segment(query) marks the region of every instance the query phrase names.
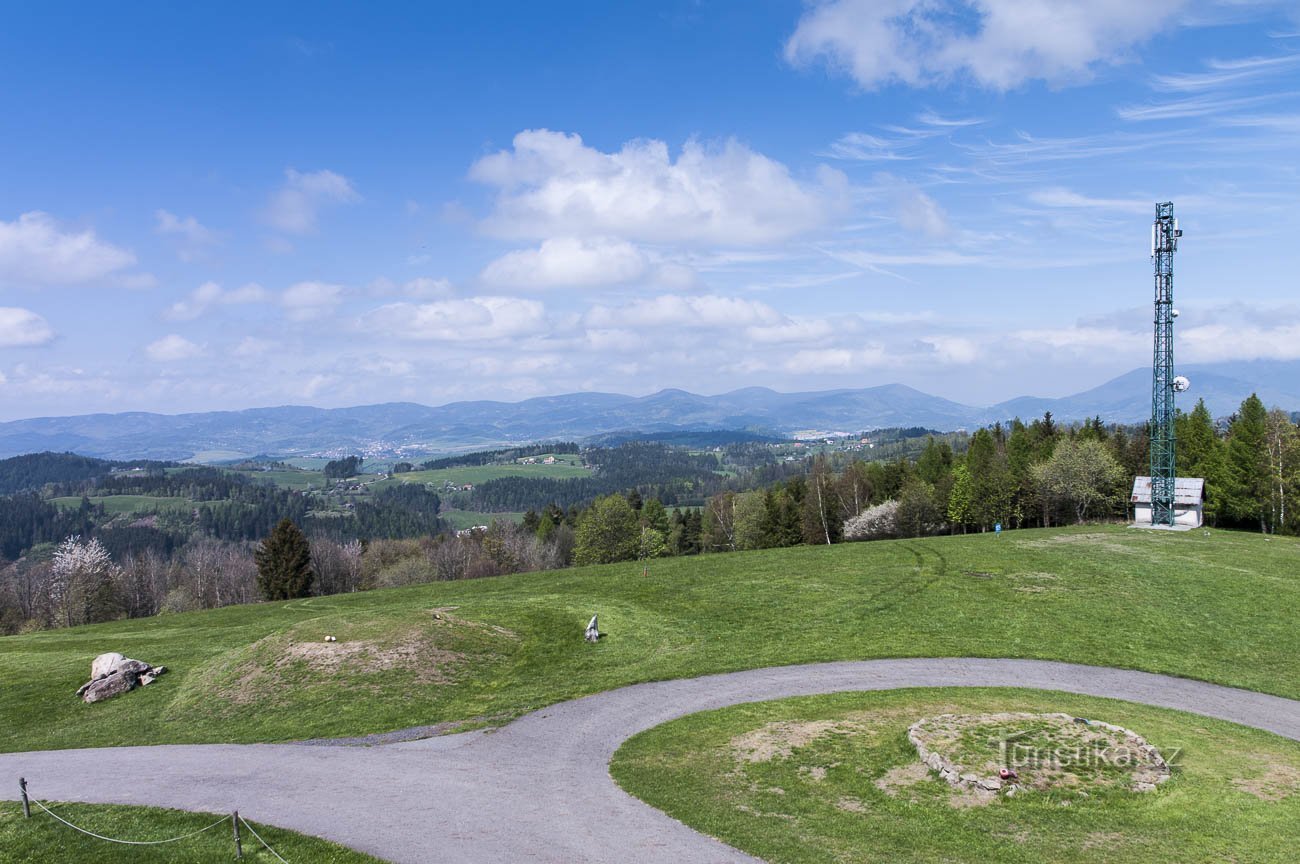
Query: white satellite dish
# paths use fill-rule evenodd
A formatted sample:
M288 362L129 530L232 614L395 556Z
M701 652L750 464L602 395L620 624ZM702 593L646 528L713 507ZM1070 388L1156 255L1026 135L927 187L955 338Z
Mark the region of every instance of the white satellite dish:
M1190 380L1184 376L1176 376L1173 380L1172 384L1174 391L1179 393L1187 391L1190 387Z
M1180 313L1180 312L1177 308L1173 308L1171 313L1173 318L1175 318L1179 317Z

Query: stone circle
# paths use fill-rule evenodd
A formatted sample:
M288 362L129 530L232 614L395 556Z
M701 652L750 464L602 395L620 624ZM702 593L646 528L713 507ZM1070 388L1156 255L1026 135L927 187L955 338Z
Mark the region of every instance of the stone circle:
M1135 732L1110 723L1058 713L1006 712L974 715L946 714L919 719L908 728L908 739L916 749L920 761L952 787L987 794L1015 795L1019 791L1061 791L1085 795L1092 791L1107 788L1125 788L1134 792L1150 792L1171 777L1171 769L1157 748Z

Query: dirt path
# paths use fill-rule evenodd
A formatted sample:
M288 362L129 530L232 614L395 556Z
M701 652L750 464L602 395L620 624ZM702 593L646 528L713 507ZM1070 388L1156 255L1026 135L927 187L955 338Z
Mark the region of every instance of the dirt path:
M632 734L686 714L745 702L840 691L942 686L1005 686L1038 688L1114 698L1188 711L1248 725L1300 740L1300 701L1147 673L1040 661L996 659L902 659L781 667L632 686L545 708L500 729L370 747L282 745L180 745L0 754L0 798L16 798L18 776L27 777L33 795L41 799L162 806L221 813L237 809L249 818L320 836L401 864L513 864L517 862L671 862L677 864L756 861L748 856L698 833L622 792L608 775L608 763L617 747Z

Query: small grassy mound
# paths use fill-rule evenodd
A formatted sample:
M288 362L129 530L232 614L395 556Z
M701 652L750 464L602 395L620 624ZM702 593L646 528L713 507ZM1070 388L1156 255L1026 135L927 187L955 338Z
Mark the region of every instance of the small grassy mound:
M839 694L742 705L682 718L631 738L616 754L610 769L623 788L689 825L770 862L1015 862L1019 864L1146 864L1156 861L1292 862L1300 839L1300 743L1259 731L1193 715L1117 701L1030 690L939 688ZM1081 789L1049 786L1007 797L954 788L922 764L907 734L910 725L923 717L1018 712L1041 714L1063 711L1073 717L1101 717L1144 735L1170 759L1174 776L1151 792L1135 792L1125 783L1100 782ZM1058 745L1055 725L1028 730L1046 747ZM956 736L953 743L977 753L988 744ZM974 735L1008 730L969 728Z
M229 820L201 834L173 843L155 846L130 846L115 844L85 836L60 823L34 805L31 819L24 819L20 804L0 801L0 860L49 864L216 864L234 861L235 852ZM47 805L62 818L93 832L114 838L145 841L167 839L205 828L219 819L218 815L143 807L59 803ZM326 841L254 822L257 833L286 860L319 864L383 864L377 859ZM241 826L244 861L271 864L279 861Z
M1300 698L1300 634L1292 611L1300 607L1300 542L1227 532L1176 533L1088 527L783 549L652 561L647 576L636 562L237 607L0 638L0 751L156 743L246 742L357 735L432 724L497 723L552 703L638 682L795 663L911 656L1029 657L1142 669ZM87 678L93 657L112 650L171 670L151 686L96 705L85 705L71 695ZM582 641L583 626L594 612L608 636L595 646Z
M282 727L298 737L326 736L338 728L340 712L363 725L366 713L378 710L405 711L406 725L419 725L437 711L444 692L471 677L488 675L514 651L520 637L508 629L459 619L450 607L405 611L381 618L326 615L301 622L208 660L183 679L167 709L166 718L179 724L194 716L237 722L242 715L255 711L263 728Z

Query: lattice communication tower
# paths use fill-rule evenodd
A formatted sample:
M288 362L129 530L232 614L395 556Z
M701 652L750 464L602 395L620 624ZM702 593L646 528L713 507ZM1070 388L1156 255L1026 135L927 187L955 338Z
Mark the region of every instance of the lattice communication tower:
M1174 375L1173 328L1177 312L1173 305L1173 257L1182 233L1173 214L1173 202L1156 204L1156 217L1152 227L1151 252L1154 265L1155 298L1152 409L1150 455L1151 495L1151 525L1172 527L1175 523L1175 393L1188 389L1187 379Z

